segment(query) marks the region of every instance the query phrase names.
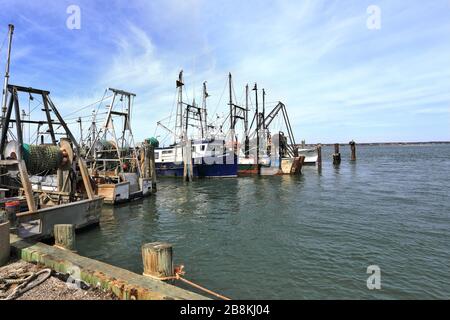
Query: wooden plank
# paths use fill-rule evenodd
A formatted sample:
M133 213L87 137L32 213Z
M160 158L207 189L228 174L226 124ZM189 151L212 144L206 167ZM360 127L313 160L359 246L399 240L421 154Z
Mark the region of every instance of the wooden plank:
M82 177L84 185L85 185L86 192L90 200L94 199L95 195L91 185L89 175L86 166L84 162L80 157L78 161L78 162Z
M37 209L35 204L32 187L28 174L24 160L21 160L18 164L19 171L21 179L27 202L29 212L36 212Z

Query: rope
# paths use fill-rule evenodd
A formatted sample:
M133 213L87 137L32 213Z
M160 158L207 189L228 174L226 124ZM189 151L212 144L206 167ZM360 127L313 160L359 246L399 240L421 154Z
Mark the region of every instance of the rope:
M190 281L180 276L179 276L176 278L196 288L223 300L232 300L229 298L214 292L201 286Z
M44 269L35 273L31 272L13 273L8 275L7 277L0 278L0 300L14 300L26 292L40 285L50 278L51 274L51 269ZM13 285L17 285L12 291L11 293L7 294L8 289L5 288ZM40 279L39 276L44 274Z
M149 274L143 273L143 275L152 278L156 280L164 281L175 280L180 280L185 283L189 285L216 297L223 300L231 300L230 298L226 297L208 289L182 277L185 274L183 265L180 266L175 268L174 273L175 271L175 276L163 277L157 277Z
M221 103L223 97L226 89L227 87L227 83L226 81L222 92L222 93L218 102L213 113L211 113L211 116L215 116L217 113L218 108ZM214 121L215 120L211 121L214 122Z
M65 115L64 118L68 117L69 116L77 113L85 109L93 106L99 103L98 107L97 108L97 113L103 101L112 97L112 95L105 97L106 93L107 92L105 92L102 98L102 99L85 106L79 108L72 112Z

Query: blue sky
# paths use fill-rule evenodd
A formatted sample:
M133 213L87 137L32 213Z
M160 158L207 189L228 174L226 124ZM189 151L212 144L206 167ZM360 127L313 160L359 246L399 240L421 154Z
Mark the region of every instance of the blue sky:
M210 112L226 110L227 97L222 95L228 72L233 72L236 97L240 100L246 83L258 82L259 87L266 89L268 102L281 100L287 105L297 141L304 139L311 143L347 142L352 139L362 142L450 140L450 1L319 1L217 1L211 0L111 1L43 1L0 1L0 41L4 40L8 22L16 25L12 57L11 83L48 89L63 115L68 115L78 108L99 100L108 86L136 92L133 126L137 141L154 135L157 121L169 116L173 110L176 78L180 69L184 69L188 97L200 96L202 81L207 80L211 96L208 102ZM76 3L81 9L81 30L71 30L66 27L67 7ZM373 4L381 8L381 30L368 30L366 23L368 18L367 7ZM0 53L3 73L6 47ZM90 114L92 107L79 114Z

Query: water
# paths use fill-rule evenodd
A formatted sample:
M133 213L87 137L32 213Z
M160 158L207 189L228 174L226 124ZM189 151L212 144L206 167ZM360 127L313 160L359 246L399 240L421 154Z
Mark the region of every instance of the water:
M343 162L339 168L334 168L331 162L331 147L323 150L324 163L321 175L314 167L303 168L303 176L264 177L217 180L199 180L188 184L176 179L159 180L158 195L116 208L104 208L100 228L80 234L77 241L80 254L104 261L142 274L140 247L145 242L166 241L173 244L175 263L186 265L187 278L225 295L237 299L420 299L450 298L450 205L449 196L450 166L450 145L436 146L409 146L357 147L358 162L348 162L350 151L342 147ZM378 265L381 269L381 290L368 290L366 281L369 276L366 272L369 265Z

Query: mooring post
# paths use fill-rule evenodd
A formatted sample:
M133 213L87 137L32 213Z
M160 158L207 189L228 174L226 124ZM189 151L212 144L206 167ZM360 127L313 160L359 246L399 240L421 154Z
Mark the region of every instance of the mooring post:
M144 276L148 276L156 279L163 280L169 279L174 276L173 257L173 252L172 245L167 243L159 242L155 242L142 245L142 255L144 271L143 274Z
M155 149L153 145L150 145L149 148L149 166L150 174L152 181L152 192L156 192L157 190L156 174L155 155Z
M72 251L76 251L76 245L75 226L71 224L56 224L58 225L54 225L54 230L55 246L61 248Z
M356 144L353 140L349 143L351 150L351 161L356 161Z
M3 224L0 220L0 267L4 265L9 261L10 257L10 225L9 221L3 222Z
M335 165L339 165L341 162L341 156L339 148L340 150L340 145L337 143L334 145L335 151L333 155L333 164Z
M184 166L184 171L183 175L185 181L192 181L193 177L193 173L192 152L192 141L189 139L185 141L185 142L183 150Z
M10 227L11 227L15 228L17 223L17 213L20 213L20 209L21 205L20 201L9 201L5 203L5 208L6 220L10 222Z
M321 146L322 148L321 144L319 144L316 146L317 154L317 165L320 169L322 165L322 157Z

